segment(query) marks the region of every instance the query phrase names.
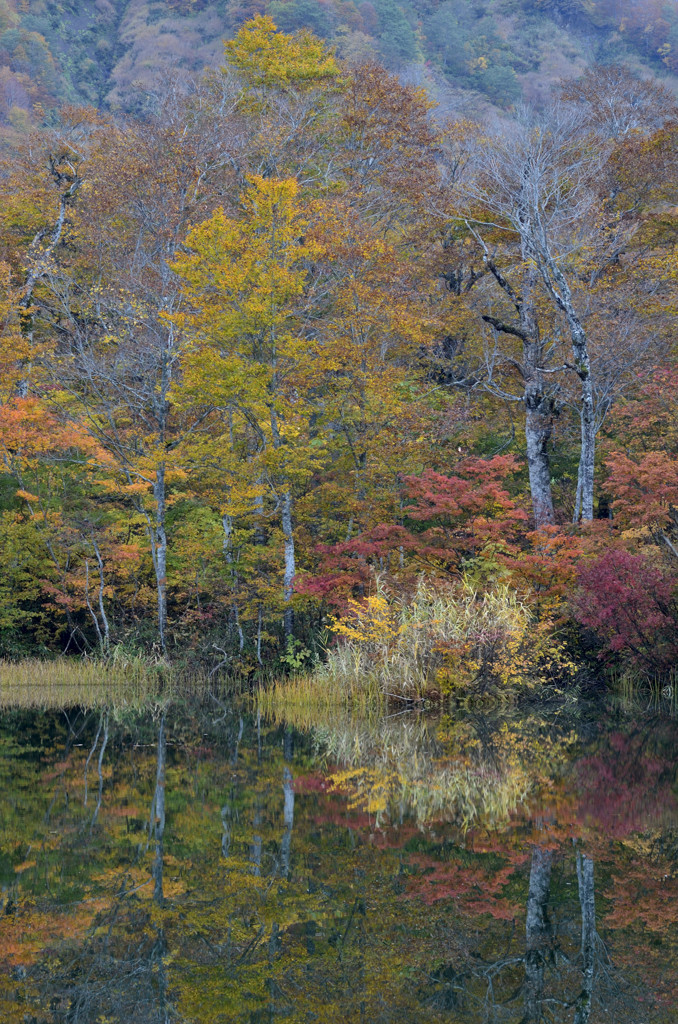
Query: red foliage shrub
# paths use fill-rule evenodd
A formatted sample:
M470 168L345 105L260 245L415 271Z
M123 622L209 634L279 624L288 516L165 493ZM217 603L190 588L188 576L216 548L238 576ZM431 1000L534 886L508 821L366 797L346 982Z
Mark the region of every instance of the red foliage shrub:
M582 567L578 573L579 593L574 602L574 614L581 624L595 633L601 645L601 657L619 656L645 671L662 672L672 668L678 656L678 606L676 599L678 576L654 567L641 554L633 554L621 548L612 548L596 560Z

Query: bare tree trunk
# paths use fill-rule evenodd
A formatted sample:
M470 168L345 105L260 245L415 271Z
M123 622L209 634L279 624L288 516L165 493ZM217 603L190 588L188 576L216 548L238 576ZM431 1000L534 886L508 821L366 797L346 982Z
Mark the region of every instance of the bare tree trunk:
M581 437L581 452L580 456L581 470L581 520L590 522L593 518L596 432L594 403L590 378L582 378Z
M104 566L103 561L99 547L94 537L92 537L92 544L98 566L99 580L98 600L99 608L103 629L103 648L105 653L108 653L110 649L110 627L105 609L104 598L105 583L104 576Z
M237 573L234 564L233 554L231 548L231 540L233 533L233 521L230 515L224 514L222 517L222 524L224 532L223 549L225 559L227 563L231 568L231 582L233 590L233 597L232 608L234 620L239 640L239 651L242 653L245 643L245 639L242 627L240 622L236 596Z
M263 607L260 603L258 610L257 636L256 645L256 654L259 665L263 667L263 663L261 655L262 643L263 612Z
M551 472L547 446L551 436L552 426L550 414L544 415L542 409L543 395L534 394L529 382L526 387L525 402L526 409L525 426L526 449L529 479L535 524L537 529L554 523L554 512L551 487Z
M525 409L525 432L529 479L536 529L554 523L554 512L551 485L551 470L547 446L552 434L553 406L544 392L544 349L534 307L534 296L537 274L534 264L530 264L523 277L522 298L517 302L523 339L524 401Z
M547 911L549 897L553 855L553 851L535 847L532 856L527 903L526 928L525 990L524 1013L521 1024L538 1024L543 1018L543 999L545 950L551 938L551 927Z
M594 976L596 930L595 913L594 868L593 860L577 852L577 874L582 920L582 941L581 945L582 963L582 990L577 1000L574 1019L574 1024L588 1024L591 1012Z
M553 400L545 394L544 373L546 355L534 306L534 294L537 272L532 262L524 272L520 291L516 291L509 280L490 258L487 247L479 234L474 231L474 235L483 247L486 265L501 288L512 302L518 315L519 325L508 323L489 314L482 317L495 331L519 339L522 343L522 365L517 365L523 380L522 402L525 409L525 434L529 479L534 518L537 529L555 522L551 485L551 474L548 446L552 431L554 409ZM528 260L523 243L523 260Z
M580 459L578 470L577 483L573 516L573 525L579 523L581 516L582 490L582 464Z
M289 637L293 632L293 609L291 603L294 591L294 581L296 573L295 560L295 547L292 514L292 500L289 488L286 488L283 498L282 524L284 539L284 561L283 594L285 604L284 617L284 625L285 635Z
M61 240L68 206L72 204L83 181L75 166L67 157L63 157L63 167L54 157L50 156L50 169L55 182L60 184L64 179L70 183L59 198L59 210L55 224L50 233L47 229L41 230L34 238L29 251L30 269L24 286L22 298L19 302L21 332L28 342L30 352L33 346L33 317L31 311L33 297L37 283L50 272L55 251ZM26 398L29 390L30 356L25 366L26 375L18 382L17 391L20 398ZM49 235L47 242L43 247L43 241Z
M156 478L153 488L156 506L152 542L154 555L153 562L156 579L158 615L158 633L161 649L165 654L166 650L167 600L167 547L166 524L166 491L165 468L162 464L156 471Z
M85 586L85 591L86 605L94 625L98 640L100 653L103 653L103 637L97 616L95 613L90 600L89 560L85 558L85 575L86 579Z
M557 263L543 251L539 257L544 282L553 299L565 316L569 330L575 370L580 380L581 451L580 455L579 484L581 491L581 520L590 522L593 517L596 426L595 401L587 334L574 306L569 286Z
M284 630L287 637L293 636L293 609L291 604L294 592L294 579L296 574L294 533L292 509L292 500L291 489L288 481L284 479L283 486L281 521L284 540L284 563L283 586L284 614ZM275 449L279 450L284 445L280 436L275 410L271 407L270 411L273 443Z

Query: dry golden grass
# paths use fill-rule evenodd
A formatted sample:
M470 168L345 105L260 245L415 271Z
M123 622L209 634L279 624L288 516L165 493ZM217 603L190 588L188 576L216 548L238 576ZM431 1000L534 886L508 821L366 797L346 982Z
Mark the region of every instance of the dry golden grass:
M313 672L277 681L259 695L261 711L270 716L293 707L305 715L310 725L327 708L349 708L362 712L434 701L450 695L459 700L490 687L498 700L512 699L515 694L536 684L543 634L535 629L529 611L508 587L502 586L482 595L466 584L445 588L435 586L423 577L413 595L406 600L393 599L380 588L363 603L354 602L350 613L333 626L339 642L328 653L327 661Z
M380 588L363 603L353 602L350 614L334 624L340 641L319 673L330 689L347 691L352 701L357 692L377 690L392 698L421 698L465 689L481 677L503 688L525 684L531 668L529 655L532 644L532 623L529 611L512 590L502 585L481 595L468 583L445 587L421 577L414 593L408 599L394 599Z
M348 685L335 687L328 685L323 671L313 674L296 675L275 680L259 690L257 696L257 704L263 715L269 719L287 721L292 719L298 728L309 730L316 724L319 716L323 718L337 710L350 711L365 716L376 713L380 714L386 709L386 698L379 688L369 679L354 685L354 680L349 678Z
M198 694L207 690L206 680L199 677L189 680L184 676L179 677L170 667L149 665L138 659L105 663L93 661L61 658L53 660L27 659L16 663L0 661L0 708L50 709L80 706L87 709L103 707L141 707L146 704L191 692Z

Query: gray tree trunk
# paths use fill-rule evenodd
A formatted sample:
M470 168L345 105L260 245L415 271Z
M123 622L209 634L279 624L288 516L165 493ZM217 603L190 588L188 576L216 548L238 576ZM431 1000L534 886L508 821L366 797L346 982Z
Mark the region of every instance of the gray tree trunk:
M282 501L281 522L284 540L284 562L283 585L284 615L284 630L287 637L293 636L293 615L292 600L294 592L294 579L296 574L294 529L292 509L292 498L291 489L288 481L284 479L282 489ZM280 435L275 410L271 407L270 413L271 417L272 436L274 448L278 450L284 445Z
M533 387L533 382L527 381L525 393L525 434L529 481L535 524L537 529L554 523L554 511L551 486L551 471L547 447L552 431L552 422L550 412L545 413L543 408L544 398L537 387Z
M283 494L282 524L284 539L284 560L283 593L285 606L284 615L284 628L286 636L291 636L293 632L293 614L292 601L294 590L294 581L296 573L295 556L295 545L293 529L292 508L292 500L289 488Z
M153 527L152 545L153 549L153 563L156 580L158 616L158 633L161 649L165 654L166 650L167 600L167 547L166 524L166 493L165 468L162 464L156 471L156 478L153 488L153 492L155 500L155 521Z
M33 347L33 317L31 311L33 297L37 283L50 272L55 251L61 240L68 206L72 204L83 180L67 158L62 158L68 171L64 176L57 163L50 160L52 166L52 175L56 183L63 178L71 180L59 199L59 210L55 224L50 233L48 229L42 229L34 238L29 251L30 268L19 303L21 332L29 344L29 353ZM17 389L19 397L26 398L29 390L30 360L29 354L29 362L25 364L26 375L18 382ZM48 235L47 244L42 244Z
M524 378L525 432L529 479L536 529L554 523L554 512L551 485L551 470L547 446L552 434L553 407L544 390L544 349L534 308L534 293L537 274L533 264L524 274L522 299L519 305L521 328L523 336L523 366Z
M575 370L580 380L581 449L578 482L578 494L580 498L580 516L583 521L593 520L596 426L595 399L587 334L574 306L569 285L555 260L541 253L540 260L543 279L552 297L565 316L569 330Z
M224 536L222 548L226 562L231 569L231 581L234 595L232 607L234 622L238 635L239 641L239 649L242 654L245 643L245 639L242 627L240 622L237 602L236 598L237 576L231 545L233 530L233 521L230 515L224 514L222 517L222 524L224 532Z
M104 597L105 586L104 569L104 565L100 550L95 538L92 536L92 542L93 548L97 562L99 577L98 602L103 631L103 647L104 653L108 653L110 649L110 628L105 608Z
M491 315L484 315L483 319L498 332L522 340L522 364L511 361L518 367L523 379L522 403L525 409L525 434L529 479L534 518L537 529L555 522L551 485L551 475L548 445L552 432L554 409L553 399L546 394L544 380L544 363L547 358L534 307L534 294L537 272L533 264L524 271L519 292L515 290L511 283L490 257L488 249L480 236L474 233L484 250L486 264L495 279L515 307L519 320L519 325L508 323ZM523 259L527 258L523 250Z

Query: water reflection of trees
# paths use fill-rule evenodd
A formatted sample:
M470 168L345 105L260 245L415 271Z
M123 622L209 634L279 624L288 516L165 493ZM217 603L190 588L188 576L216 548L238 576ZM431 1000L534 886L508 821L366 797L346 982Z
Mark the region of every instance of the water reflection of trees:
M332 776L333 785L348 795L351 805L373 814L377 827L384 821L402 821L405 815L414 815L420 823L441 819L453 821L466 828L481 822L486 824L506 821L528 795L562 769L572 740L570 727L547 723L542 716L514 718L481 714L466 716L457 721L414 714L393 715L388 718L362 719L346 714L316 724L313 729L320 752L337 767Z
M567 788L580 771L588 772L583 802L590 817L596 757L610 786L609 753L621 754L621 733L591 734L570 767L571 723L555 725L528 719L513 724L484 715L468 721L335 722L322 725L312 740L289 725L272 727L238 715L201 715L191 722L169 712L130 731L110 719L104 757L99 758L106 722L94 717L77 750L73 739L34 767L51 828L60 832L52 854L81 885L77 899L79 926L60 940L52 933L32 960L16 961L1 977L5 1002L32 1024L77 1024L97 1020L140 1022L298 1021L483 1022L591 1024L605 1018L624 1024L674 1020L675 1005L653 1006L630 970L613 966L644 954L638 935L606 927L599 890L608 899L642 862L630 840L619 855L594 825L577 822L577 803ZM380 811L363 813L365 794L352 808L319 769L348 755L343 771L396 764L399 774ZM446 802L417 793L454 759L473 780L476 813L469 823L466 809L470 786ZM655 764L668 751L630 731L625 767L640 787L643 778L671 780ZM26 896L57 914L63 910L57 874L41 889L42 865L20 874L14 898L31 915ZM481 783L492 786L504 771L527 771L528 804L482 797ZM100 807L93 823L93 791L84 806L86 757L94 749L90 762Z
M597 1019L612 1019L623 1024L638 1024L648 1012L646 993L639 992L614 966L596 927L594 861L577 849L568 855L548 847L535 846L531 854L526 905L524 937L505 935L506 943L499 957L493 955L499 943L483 940L460 953L457 940L456 956L431 978L433 991L428 997L429 1003L439 1008L461 1011L465 1020L540 1024L568 1022L586 1024ZM576 869L578 903L562 889L571 884L573 864Z

